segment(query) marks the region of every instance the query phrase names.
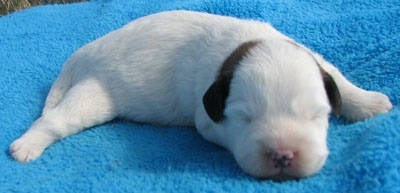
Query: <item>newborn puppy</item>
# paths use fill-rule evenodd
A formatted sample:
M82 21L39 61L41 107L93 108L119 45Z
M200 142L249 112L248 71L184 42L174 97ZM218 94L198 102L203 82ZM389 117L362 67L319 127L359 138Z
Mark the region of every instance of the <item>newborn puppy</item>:
M86 129L120 117L139 122L167 125L194 126L205 139L222 146L231 151L241 168L247 173L255 177L276 179L305 177L315 174L323 165L328 155L327 140L328 118L331 111L353 121L362 120L380 113L388 112L392 107L388 97L383 94L361 89L349 82L335 67L313 52L277 31L270 24L189 11L173 11L159 13L138 19L86 45L74 53L66 62L59 76L50 90L41 117L36 120L25 134L10 145L10 153L17 161L26 162L37 159L47 147L58 140Z

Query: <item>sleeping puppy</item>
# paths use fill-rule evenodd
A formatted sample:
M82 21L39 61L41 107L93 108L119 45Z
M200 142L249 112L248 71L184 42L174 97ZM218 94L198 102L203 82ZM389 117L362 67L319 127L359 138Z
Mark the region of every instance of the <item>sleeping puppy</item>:
M327 140L328 118L331 111L352 121L364 120L377 114L388 112L392 107L388 97L381 93L363 90L350 83L336 68L318 55L279 32L269 24L189 11L172 11L159 13L138 19L86 45L74 53L66 62L59 76L50 90L41 117L36 120L25 134L10 145L10 153L17 161L26 162L37 159L46 148L56 141L68 136L119 117L139 122L167 125L195 126L200 134L209 141L222 146L231 151L241 168L247 173L255 177L278 179L307 177L316 173L323 166L328 155Z

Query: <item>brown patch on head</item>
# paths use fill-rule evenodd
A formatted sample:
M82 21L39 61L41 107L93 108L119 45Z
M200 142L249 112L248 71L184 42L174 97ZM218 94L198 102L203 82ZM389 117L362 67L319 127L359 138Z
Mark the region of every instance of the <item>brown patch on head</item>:
M209 116L214 122L218 122L222 120L224 116L223 112L225 108L225 101L229 94L230 84L234 73L237 67L243 59L249 52L251 48L255 47L260 41L249 41L242 44L232 52L222 65L219 71L216 81L212 84L203 97L203 103L206 111Z
M334 80L331 75L321 68L319 64L318 63L319 66L323 81L326 92L331 106L336 116L339 117L341 113L341 109L342 103L341 96L338 88Z

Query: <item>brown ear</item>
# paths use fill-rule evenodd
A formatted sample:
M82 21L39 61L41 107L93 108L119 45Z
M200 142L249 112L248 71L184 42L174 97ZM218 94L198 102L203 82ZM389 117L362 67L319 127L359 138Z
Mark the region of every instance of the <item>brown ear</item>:
M324 70L320 67L320 69L322 76L326 92L327 95L332 109L336 116L339 117L341 113L341 109L342 103L341 96L338 88L334 80L331 75Z
M224 117L225 101L228 95L229 91L229 85L223 84L219 81L217 81L212 84L203 97L203 104L208 115L213 121L217 123L217 122L221 121Z
M229 94L230 86L233 75L237 67L245 56L249 51L249 50L255 46L260 42L257 41L249 41L242 44L232 52L228 58L224 62L219 70L219 72L215 81L209 88L206 92L203 97L203 104L206 111L210 118L216 123L222 121L224 118L225 103L227 98Z

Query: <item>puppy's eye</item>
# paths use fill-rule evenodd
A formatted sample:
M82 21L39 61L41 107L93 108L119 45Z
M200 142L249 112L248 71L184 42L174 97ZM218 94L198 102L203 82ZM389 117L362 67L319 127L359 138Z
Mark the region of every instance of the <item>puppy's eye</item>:
M249 116L247 115L243 115L241 116L240 117L241 121L246 123L250 123L252 120L253 119Z
M251 122L253 118L247 113L244 111L238 111L235 116L235 118L244 123L246 123L246 124Z
M325 117L320 115L319 115L315 115L311 117L311 120L319 120Z
M231 108L233 109L229 109L226 115L228 119L230 119L234 121L238 121L246 124L251 122L253 118L242 108Z
M328 117L331 110L332 109L328 106L322 106L318 108L314 111L314 112L311 117L311 120L316 120L323 119Z

